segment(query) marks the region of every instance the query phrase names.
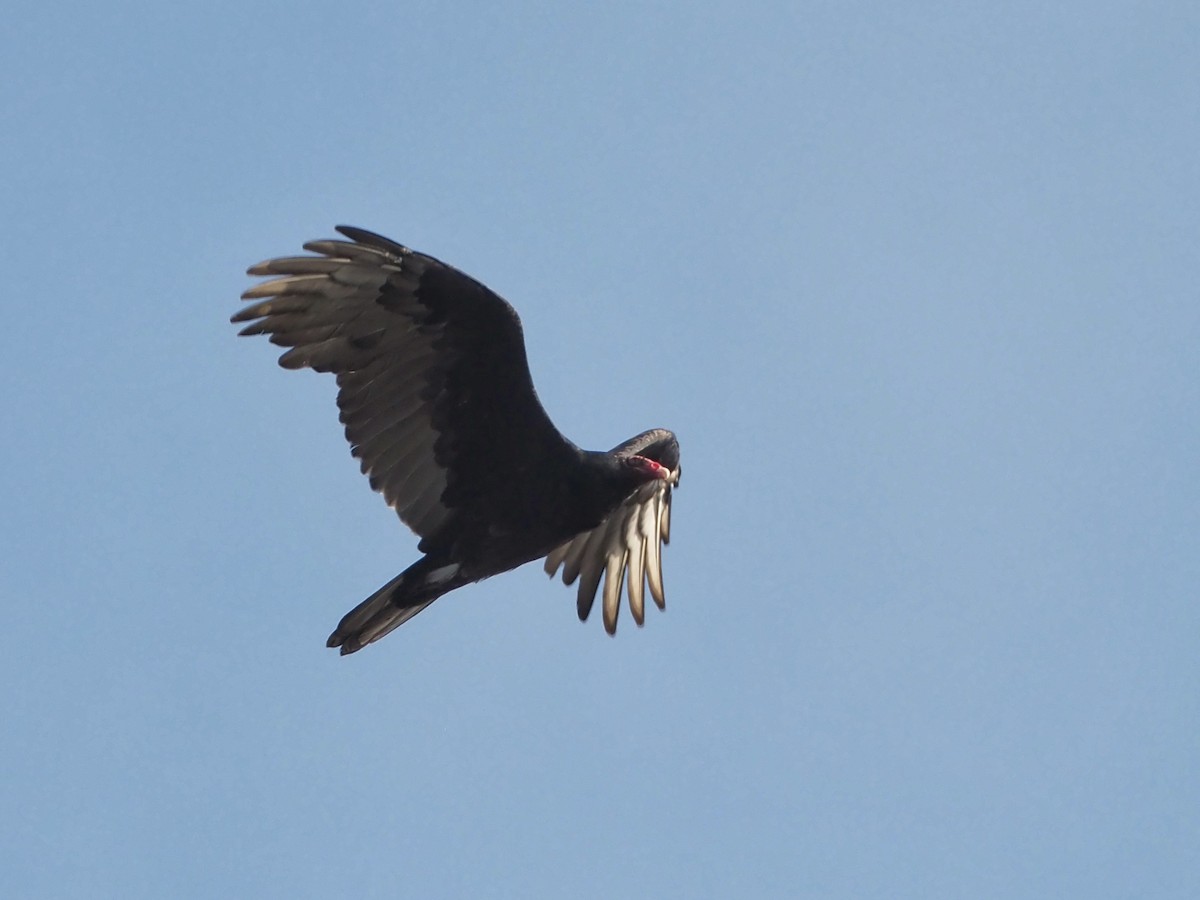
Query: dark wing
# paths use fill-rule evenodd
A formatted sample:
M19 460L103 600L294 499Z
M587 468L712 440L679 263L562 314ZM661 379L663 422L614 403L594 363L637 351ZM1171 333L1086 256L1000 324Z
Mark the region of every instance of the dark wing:
M547 555L544 569L552 578L561 565L563 584L570 585L578 578L577 610L580 620L586 620L593 606L596 593L603 575L602 611L605 629L610 634L615 634L623 581L631 612L639 627L644 624L644 588L647 583L652 597L661 610L665 608L661 563L661 547L669 543L670 513L673 487L678 485L681 471L678 442L672 432L656 428L630 440L609 451L615 455L641 455L657 461L672 472L670 479L644 483L598 526L575 536Z
M509 304L483 285L444 263L362 229L340 226L336 230L353 241L321 240L303 245L316 256L277 258L249 268L249 275L277 276L244 292L243 299L256 301L233 316L233 322L252 322L240 334L268 334L272 343L291 348L278 360L284 368L309 368L338 375L340 417L353 450L372 486L422 539L420 550L450 549L460 538L466 521L479 528L529 506L529 479L545 466L567 464L578 451L555 428L539 403L530 376L519 317Z

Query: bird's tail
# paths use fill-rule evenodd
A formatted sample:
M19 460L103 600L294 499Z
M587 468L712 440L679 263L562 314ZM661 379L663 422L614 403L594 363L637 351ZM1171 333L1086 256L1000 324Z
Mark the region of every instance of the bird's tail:
M433 568L425 557L386 584L345 615L327 641L327 646L331 648L339 647L341 656L353 653L385 636L425 609L443 594L466 583L469 579L459 579L457 564Z

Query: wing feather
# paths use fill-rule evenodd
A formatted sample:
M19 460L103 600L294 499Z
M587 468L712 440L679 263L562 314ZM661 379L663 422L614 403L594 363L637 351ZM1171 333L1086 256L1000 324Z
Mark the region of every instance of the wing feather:
M608 533L612 518L606 520L590 532L588 538L583 542L577 563L579 567L579 588L577 600L577 607L580 619L585 620L589 614L606 565L606 546L608 542Z
M602 605L604 626L607 633L611 635L615 634L620 605L622 585L628 553L624 546L615 546L609 545L605 561L605 580Z
M547 555L545 565L545 571L552 576L564 562L573 542L568 541L556 548Z
M645 571L644 564L647 539L641 530L643 518L640 507L634 509L626 519L626 525L624 537L628 553L628 560L626 570L626 589L631 613L636 623L641 628L644 624L644 587Z
M661 509L659 530L661 534L663 544L669 544L670 521L671 505L671 495L668 493L661 498Z
M661 550L662 544L661 517L662 497L656 497L654 503L650 505L647 526L652 535L647 544L647 559L646 570L648 586L652 597L660 610L665 608L665 596L662 579L661 564Z
M284 256L251 266L248 274L267 278L242 294L250 303L232 317L246 335L264 334L286 350L279 359L283 368L307 368L337 374L339 416L362 470L400 516L420 537L456 542L481 523L498 522L528 508L526 476L548 463L572 460L579 451L556 430L539 403L529 373L519 317L502 298L458 270L371 232L343 226L337 229L347 240L317 240L303 245L312 256ZM458 529L443 533L452 521L459 522Z
M576 535L547 554L544 569L552 578L561 567L563 584L572 585L578 578L577 607L580 620L586 620L594 603L596 592L603 576L602 608L605 628L610 634L615 633L623 584L634 620L640 627L644 622L644 589L646 585L659 608L665 608L661 566L661 545L666 543L663 526L669 523L670 496L679 476L677 456L671 478L642 485L602 522L594 528Z

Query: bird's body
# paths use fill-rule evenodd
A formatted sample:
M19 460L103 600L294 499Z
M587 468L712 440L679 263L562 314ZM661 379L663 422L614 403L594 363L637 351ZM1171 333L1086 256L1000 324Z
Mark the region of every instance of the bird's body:
M603 575L605 627L614 633L623 577L634 618L643 623L643 581L663 605L659 548L668 538L671 489L679 478L679 450L674 434L661 428L647 431L607 452L583 451L559 433L539 404L529 371L519 317L502 298L456 269L360 228L338 227L351 241L313 241L304 248L319 255L273 259L250 268L250 275L276 276L247 290L242 298L256 301L233 316L233 322L251 322L241 334L269 334L271 342L291 348L279 358L284 368L307 368L337 374L340 417L351 446L371 484L420 537L421 558L344 617L327 644L349 654L392 631L446 592L545 556L551 576L562 565L565 584L580 578L578 612L585 619Z

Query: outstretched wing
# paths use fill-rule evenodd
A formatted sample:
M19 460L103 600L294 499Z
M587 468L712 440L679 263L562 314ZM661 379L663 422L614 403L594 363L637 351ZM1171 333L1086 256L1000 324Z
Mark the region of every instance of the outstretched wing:
M653 459L671 471L671 478L644 483L595 528L577 535L547 555L544 569L552 578L561 565L563 584L570 585L578 579L577 609L580 620L586 620L593 606L597 590L603 577L602 607L604 626L609 635L615 634L623 582L633 618L639 627L644 624L644 598L646 585L659 609L665 609L661 562L661 548L669 543L670 516L672 492L679 482L681 470L678 444L674 435L662 428L643 433L611 450L616 455L638 454Z
M242 294L253 303L231 317L233 322L250 322L241 335L268 334L272 343L291 348L280 357L281 366L336 373L339 387L338 404L346 436L372 486L421 538L421 551L452 546L464 522L504 521L509 511L527 504L526 481L543 467L570 459L576 448L555 429L538 400L530 376L519 317L506 301L459 270L368 231L339 225L337 231L351 240L314 240L303 247L315 255L267 260L247 270L253 276L273 276Z

